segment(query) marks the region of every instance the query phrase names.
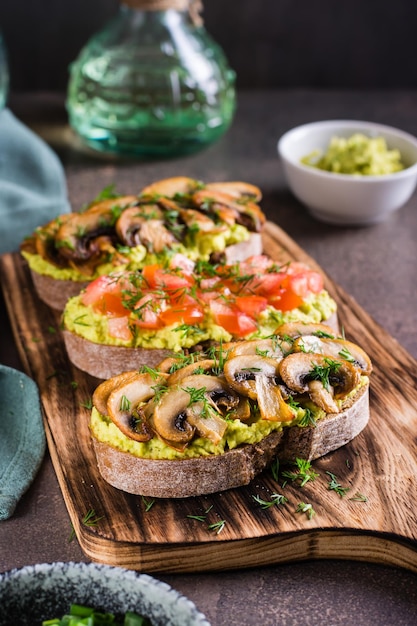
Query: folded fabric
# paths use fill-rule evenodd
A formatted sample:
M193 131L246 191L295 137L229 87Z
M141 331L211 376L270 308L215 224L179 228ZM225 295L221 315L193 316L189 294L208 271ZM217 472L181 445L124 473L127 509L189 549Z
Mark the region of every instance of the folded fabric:
M0 364L0 513L0 520L5 520L12 515L21 497L31 484L41 464L45 451L46 444L38 389L36 383L26 375L16 370Z
M63 168L57 156L43 140L18 120L8 108L0 110L0 254L17 250L22 240L38 226L44 224L59 215L70 211L64 172Z

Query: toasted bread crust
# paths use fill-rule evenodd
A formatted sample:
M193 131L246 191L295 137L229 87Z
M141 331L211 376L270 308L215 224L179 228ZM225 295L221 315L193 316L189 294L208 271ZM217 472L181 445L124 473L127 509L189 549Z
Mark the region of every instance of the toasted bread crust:
M30 272L38 297L46 304L53 309L59 311L63 310L69 298L77 295L88 285L88 281L82 281L60 280L46 275L40 274L31 269Z
M132 494L160 498L183 498L213 493L246 485L269 465L276 455L281 461L293 461L297 458L308 460L314 460L345 445L361 432L369 421L369 383L361 387L356 395L347 402L343 410L337 414L329 414L317 422L316 426L301 427L295 426L271 433L259 443L242 446L219 455L180 460L156 460L139 458L93 439L99 471L103 478L114 487Z

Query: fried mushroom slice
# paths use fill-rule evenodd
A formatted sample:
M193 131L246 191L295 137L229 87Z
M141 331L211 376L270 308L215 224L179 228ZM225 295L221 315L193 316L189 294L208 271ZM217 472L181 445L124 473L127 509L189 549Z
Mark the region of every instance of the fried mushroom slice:
M61 225L55 237L55 245L59 250L61 255L67 259L77 261L84 261L90 258L94 252L91 247L91 240L102 235L106 235L115 230L115 224L121 212L129 206L137 202L137 196L122 196L122 197L106 200L90 206L85 212L79 213L71 214L71 218Z
M261 415L263 419L278 421L291 421L294 417L294 413L282 396L279 377L279 362L272 358L246 354L227 359L224 368L224 374L229 385L239 393L257 401Z
M157 195L171 197L175 196L177 194L187 194L200 185L200 183L192 178L179 176L180 177L173 177L157 181L145 187L141 191L141 195L145 196L148 195Z
M279 371L283 381L288 388L298 394L308 393L313 402L328 413L337 413L341 410L335 400L345 398L360 382L360 371L350 363L342 360L335 360L332 356L326 355L297 352L289 355L279 363Z
M168 385L174 385L180 383L183 379L188 377L194 375L205 373L211 373L215 365L215 361L212 359L204 359L202 360L198 360L183 367L178 369L169 376L168 381Z
M191 441L196 432L216 443L220 441L227 427L227 423L221 416L223 411L232 408L238 404L240 398L217 377L201 374L189 376L183 379L179 385L169 386L167 392L163 394L160 400L154 404L154 409L150 418L154 430L164 441L175 447L182 447Z
M126 371L100 383L93 392L92 401L94 407L104 416L108 416L107 402L110 394L113 391L119 386L124 384L137 377L137 371Z
M151 220L157 220L161 218L162 212L157 204L142 204L144 205L133 206L125 209L116 222L115 227L116 232L119 239L122 243L131 247L139 245L142 243L140 231L145 223Z
M253 340L240 341L230 344L230 348L228 351L228 359L243 355L254 355L272 358L277 361L280 361L287 353L291 345L278 338L253 339Z
M153 432L145 418L145 414L141 409L141 404L151 399L155 394L158 385L164 385L167 377L163 375L157 377L147 373L143 373L135 372L135 376L127 377L110 392L106 403L108 416L123 433L132 439L143 442L152 439Z
M240 201L229 194L214 190L209 190L205 189L199 190L192 194L191 199L194 206L200 210L204 210L208 214L214 214L228 223L236 222L245 226L250 230L256 232L260 232L265 221L265 216L258 205L251 201Z
M343 339L336 339L324 338L313 335L306 335L296 339L293 345L293 350L299 352L311 352L328 355L334 358L348 361L360 370L361 374L370 375L372 371L372 364L370 358L364 350L354 343Z
M257 186L241 181L229 181L225 182L217 182L207 183L205 186L206 189L212 191L218 191L229 195L235 198L250 199L254 202L259 202L262 198L261 190Z
M306 335L313 335L320 337L335 338L335 331L329 326L325 324L319 323L289 322L288 322L278 327L276 331L277 335L283 338L288 338L295 339L298 337Z

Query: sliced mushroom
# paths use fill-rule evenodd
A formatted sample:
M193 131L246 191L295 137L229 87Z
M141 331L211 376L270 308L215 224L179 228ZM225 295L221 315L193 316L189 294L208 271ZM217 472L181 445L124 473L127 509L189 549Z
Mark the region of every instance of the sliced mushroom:
M56 235L60 228L76 214L74 213L69 213L58 217L47 224L37 229L36 230L33 237L34 249L30 250L29 251L38 253L41 257L57 267L62 267L66 265L65 261L59 254L60 250L56 247L55 242Z
M162 179L151 184L142 189L141 194L142 196L151 195L156 195L172 197L176 194L184 194L189 193L199 185L198 181L187 177L171 177L173 178Z
M224 366L224 374L228 383L233 389L242 394L255 400L257 399L256 384L256 376L263 376L273 381L277 381L279 376L279 371L278 362L271 358L264 357L257 355L249 355L245 354L230 358L227 359Z
M113 377L99 384L95 390L92 397L92 402L96 409L103 415L108 416L107 402L111 392L115 390L118 386L126 384L137 377L137 371L127 371Z
M148 373L143 373L135 372L135 376L129 377L127 375L125 381L115 387L110 393L107 400L107 408L108 414L111 419L121 431L129 437L138 441L146 441L152 438L153 432L138 405L149 400L155 395L155 391L158 385L165 384L166 378L164 375L156 377Z
M226 182L218 182L208 183L204 186L207 190L211 190L229 194L235 198L249 198L258 203L262 198L261 190L257 186L241 181L228 181Z
M331 355L313 354L301 352L297 352L289 355L279 363L280 374L287 387L299 394L308 393L315 404L329 412L330 398L338 399L343 398L359 384L360 374L357 368L347 361L335 360ZM335 402L330 412L339 412L338 406Z
M218 443L222 437L227 426L226 422L219 414L225 407L224 402L231 407L238 404L239 399L219 378L202 374L188 376L181 381L180 385L169 386L168 390L155 405L151 418L152 425L158 435L173 446L184 446L191 441L196 431L203 436L211 439L214 443Z
M179 216L188 229L192 229L194 228L199 232L216 234L223 232L227 229L227 225L219 223L216 224L215 221L200 211L186 208L179 209Z
M185 366L177 370L171 374L168 379L168 385L174 385L180 383L183 379L190 376L209 372L210 373L215 365L215 361L212 359L205 359L203 360L196 360L192 363Z
M284 341L277 337L277 338L256 339L238 342L230 344L230 348L228 352L228 359L243 355L256 355L271 358L277 361L281 360L287 354L289 346Z
M284 338L290 338L295 339L298 337L306 335L314 335L323 337L334 338L334 329L324 324L318 323L290 322L288 322L278 327L276 334Z
M272 358L246 354L227 359L224 368L224 373L227 381L233 389L246 396L257 401L263 419L281 421L288 421L294 419L294 413L283 399L279 383L279 362Z
M201 189L192 194L191 199L192 203L200 210L217 215L228 223L236 222L245 226L252 231L259 232L262 226L265 221L265 217L258 205L250 201L241 202L229 194L214 190Z
M372 371L372 364L370 359L364 350L354 343L343 339L336 339L324 338L313 335L306 335L296 339L293 345L294 351L311 352L328 355L334 358L348 361L358 368L362 374L369 375Z
M140 231L144 223L150 220L160 219L162 215L162 211L157 204L146 204L144 205L133 206L126 209L117 220L115 227L117 235L121 242L129 246L135 246L142 243Z
M118 198L107 200L91 206L83 213L72 214L71 219L67 220L59 229L55 239L57 248L59 248L60 254L67 259L78 261L86 261L93 253L90 246L91 240L99 236L114 232L116 222L118 217L118 213L137 201L137 196L124 196Z

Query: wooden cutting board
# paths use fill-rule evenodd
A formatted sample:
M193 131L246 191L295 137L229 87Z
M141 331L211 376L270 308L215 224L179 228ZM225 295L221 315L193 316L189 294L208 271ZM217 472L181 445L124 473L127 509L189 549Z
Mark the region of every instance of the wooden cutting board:
M26 372L38 382L44 413L45 428L51 457L74 528L83 551L91 560L149 572L191 572L240 568L307 559L337 558L391 564L417 572L417 362L339 287L325 275L325 286L338 303L340 321L347 337L363 346L372 358L374 369L371 381L371 419L364 431L351 443L315 462L313 466L319 477L302 487L293 483L282 488L268 470L246 487L214 495L180 500L148 500L121 492L107 484L98 473L89 433L89 410L85 408L98 381L73 367L68 359L60 330L60 317L37 298L26 264L18 254L7 254L0 258L1 282L15 337ZM277 225L267 223L264 235L265 250L277 261L299 260L320 269ZM269 501L274 493L284 494L288 503L263 509L253 496ZM341 487L349 489L343 497L329 487L330 477L333 473ZM311 517L296 510L301 502L312 505L315 514Z

